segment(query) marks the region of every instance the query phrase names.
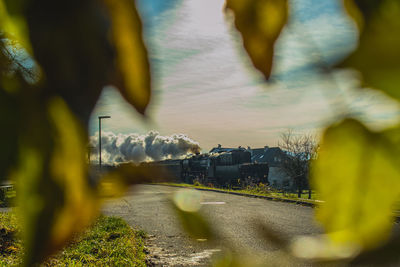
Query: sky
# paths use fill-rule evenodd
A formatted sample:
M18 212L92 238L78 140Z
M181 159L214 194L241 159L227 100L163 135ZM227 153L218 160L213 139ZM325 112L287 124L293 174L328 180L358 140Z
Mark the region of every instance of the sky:
M329 66L341 60L356 47L358 34L354 24L345 15L340 0L290 0L290 18L275 46L274 63L271 80L267 83L259 72L253 68L241 44L241 37L233 27L232 16L224 13L224 0L138 0L139 11L144 22L144 36L149 52L152 71L153 95L147 111L148 119L144 119L126 103L113 87L105 87L93 113L90 123L90 135L95 135L98 130L97 115L110 115L111 119L102 121L102 130L116 134L145 134L154 129L162 135L184 134L199 143L204 152L219 144L226 147L249 146L254 147L276 146L279 139L279 134L289 129L302 133L316 133L333 122L345 116L356 117L374 129L386 127L400 118L400 108L398 104L379 92L371 89L360 89L359 74L353 70L335 70L327 74L321 74L315 65L323 64Z

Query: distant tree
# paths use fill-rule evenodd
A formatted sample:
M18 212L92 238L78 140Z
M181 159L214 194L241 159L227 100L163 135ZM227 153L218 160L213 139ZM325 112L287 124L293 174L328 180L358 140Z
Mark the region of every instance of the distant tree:
M286 175L288 175L294 182L298 193L298 197L301 197L301 193L304 188L308 186L309 192L309 198L311 198L311 189L308 183L309 169L310 161L315 158L318 146L315 135L309 134L302 134L298 135L293 132L294 131L290 129L285 132L281 133L280 137L280 141L278 143L279 147L286 152L287 156L283 158L282 163L282 168Z

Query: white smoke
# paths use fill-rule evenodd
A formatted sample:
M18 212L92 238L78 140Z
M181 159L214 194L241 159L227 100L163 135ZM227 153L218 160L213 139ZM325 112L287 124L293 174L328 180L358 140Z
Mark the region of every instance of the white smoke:
M112 165L124 162L132 162L155 161L167 159L174 159L183 157L189 154L194 154L200 152L200 148L199 143L191 139L187 135L181 134L174 134L170 136L163 136L155 131L151 131L145 135L133 134L120 134L116 135L111 132L102 132L102 163ZM98 133L94 134L96 135L90 137L90 145L91 149L90 156L90 161L94 163L98 163L98 152L99 148Z

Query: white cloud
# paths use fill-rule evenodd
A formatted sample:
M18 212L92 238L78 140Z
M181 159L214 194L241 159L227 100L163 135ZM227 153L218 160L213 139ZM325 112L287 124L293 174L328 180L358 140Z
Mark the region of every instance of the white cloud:
M103 163L112 165L123 162L133 162L137 163L145 161L156 161L166 159L173 159L183 157L189 154L193 154L200 151L199 143L191 139L187 136L183 134L174 134L170 136L162 136L156 131L151 131L144 135L136 134L115 134L111 132L103 132L101 137L102 145L102 161ZM90 137L91 154L91 162L98 162L99 140L98 132Z

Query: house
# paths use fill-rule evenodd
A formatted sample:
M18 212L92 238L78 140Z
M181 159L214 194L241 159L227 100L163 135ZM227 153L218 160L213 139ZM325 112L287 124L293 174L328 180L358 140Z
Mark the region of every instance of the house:
M282 163L287 155L283 150L278 147L272 147L266 146L263 148L259 148L251 149L249 146L247 150L251 152L251 156L252 162L264 162L268 163L269 167L269 172L268 179L271 187L278 189L293 190L295 187L294 181L286 174L282 168Z
M286 174L282 168L282 164L284 160L288 155L279 147L272 147L266 146L263 148L255 148L253 149L249 147L246 149L242 147L234 148L224 148L220 144L216 147L212 148L209 152L210 154L217 153L237 151L237 150L248 151L251 153L251 162L256 163L268 163L269 169L268 180L271 187L278 189L291 190L295 190L295 185L293 180Z

